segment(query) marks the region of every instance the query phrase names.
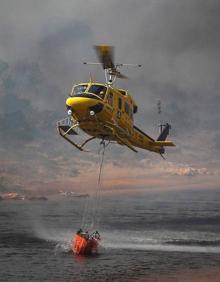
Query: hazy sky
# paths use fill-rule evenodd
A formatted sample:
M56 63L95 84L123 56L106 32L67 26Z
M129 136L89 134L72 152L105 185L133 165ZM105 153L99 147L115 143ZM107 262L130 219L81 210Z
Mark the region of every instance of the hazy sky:
M144 131L156 138L158 133L158 117L156 104L159 98L162 102L162 118L172 124L171 138L178 147L167 149L167 162L155 154L143 151L136 154L121 146L112 146L107 150L103 182L106 189L143 189L158 188L169 189L218 187L220 180L220 116L219 112L220 98L220 63L220 2L212 0L124 0L118 1L86 0L82 1L30 0L1 0L0 5L0 132L0 189L19 188L38 189L73 188L86 189L89 183L95 186L98 167L98 141L94 142L92 153L86 154L78 152L56 134L56 121L66 116L65 100L73 83L88 80L90 70L97 81L104 79L101 69L83 66L82 62L86 60L93 61L97 59L92 46L96 44L107 43L115 46L115 58L117 62L143 64L142 69L124 69L123 73L129 76L129 80L116 82L121 86L128 89L133 95L139 107L139 112L135 117L135 123Z

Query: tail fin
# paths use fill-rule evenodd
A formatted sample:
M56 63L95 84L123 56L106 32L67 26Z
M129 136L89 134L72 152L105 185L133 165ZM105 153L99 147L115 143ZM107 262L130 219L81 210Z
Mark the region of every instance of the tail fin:
M160 125L161 131L161 132L158 138L157 137L157 141L165 141L168 135L169 135L169 131L171 128L170 124L166 123L165 125Z
M175 146L175 144L171 141L166 141L167 136L169 135L169 131L171 128L170 124L166 123L165 125L160 125L161 132L159 136L155 142L154 140L154 145L159 146L160 146L159 152L162 157L164 158L163 155L165 152L165 148L163 147L171 146Z

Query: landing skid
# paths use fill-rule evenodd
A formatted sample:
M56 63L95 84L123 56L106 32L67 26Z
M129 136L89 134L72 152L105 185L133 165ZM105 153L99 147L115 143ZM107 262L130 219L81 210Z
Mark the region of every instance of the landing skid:
M71 144L75 147L81 151L83 151L88 152L88 151L83 149L83 148L87 143L96 138L94 136L87 139L80 145L76 143L71 139L70 139L69 135L78 135L78 133L74 130L79 127L79 123L74 123L73 125L70 119L71 118L66 118L62 120L57 122L57 128L60 135L62 137Z
M71 118L69 117L57 122L57 128L60 135L62 137L71 144L79 150L82 151L88 152L89 151L83 149L83 148L86 144L94 139L98 138L102 138L105 139L104 135L105 136L107 136L103 133L100 137L94 136L89 138L84 141L81 145L74 142L69 136L72 135L78 135L78 133L74 130L76 129L86 121L80 122L82 123L77 122L73 122ZM124 129L120 127L116 124L111 123L105 124L103 124L97 120L97 124L99 124L99 127L103 129L104 128L108 128L114 141L116 141L118 144L127 146L130 149L135 152L139 152L132 146L128 139L129 135Z

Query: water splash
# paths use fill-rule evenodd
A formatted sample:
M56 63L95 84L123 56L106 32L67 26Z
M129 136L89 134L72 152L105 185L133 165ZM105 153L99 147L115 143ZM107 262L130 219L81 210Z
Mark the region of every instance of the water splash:
M122 249L146 251L180 252L203 253L220 253L220 238L217 238L215 234L204 232L182 232L166 230L162 231L140 231L122 230L124 231L115 230L111 231L100 231L102 239L100 245L105 249ZM38 228L35 235L39 238L47 241L56 243L55 253L62 252L68 252L71 250L70 243L74 234L72 229L70 230L56 229L52 228L48 229L40 227L42 228Z
M35 228L34 231L34 235L38 238L42 239L49 242L60 244L69 244L70 246L70 243L74 234L73 230L72 229L70 230L55 228L48 228L45 226L38 226L38 228Z
M200 232L192 233L164 231L165 232L147 231L142 232L138 231L114 231L112 232L102 232L102 238L103 236L102 245L103 247L109 249L122 249L146 251L154 251L177 252L206 253L220 253L220 242L218 238L212 237L210 233L209 234Z
M64 242L66 243L60 243L56 244L55 249L55 255L58 255L63 253L67 253L71 252L71 244L68 242Z

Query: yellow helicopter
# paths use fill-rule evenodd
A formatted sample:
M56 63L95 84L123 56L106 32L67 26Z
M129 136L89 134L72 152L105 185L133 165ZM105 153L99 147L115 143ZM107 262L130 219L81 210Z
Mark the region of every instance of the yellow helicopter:
M119 72L119 68L123 66L135 66L139 67L142 65L122 64L114 64L113 59L113 47L106 45L99 45L95 47L100 63L90 63L86 62L83 64L94 65L101 64L105 72L106 83L98 83L91 80L88 82L76 84L73 87L66 102L68 117L58 122L57 127L60 135L79 150L84 151L84 145L97 137L103 141L115 142L125 146L137 153L136 147L158 153L162 156L165 152L164 146L176 146L172 141L165 141L169 133L170 127L168 123L160 125L160 135L156 140L151 137L134 125L133 115L138 112L138 107L133 98L126 90L113 86L114 81L118 78L127 78ZM70 136L78 134L76 129L79 128L91 136L80 145L76 144Z

